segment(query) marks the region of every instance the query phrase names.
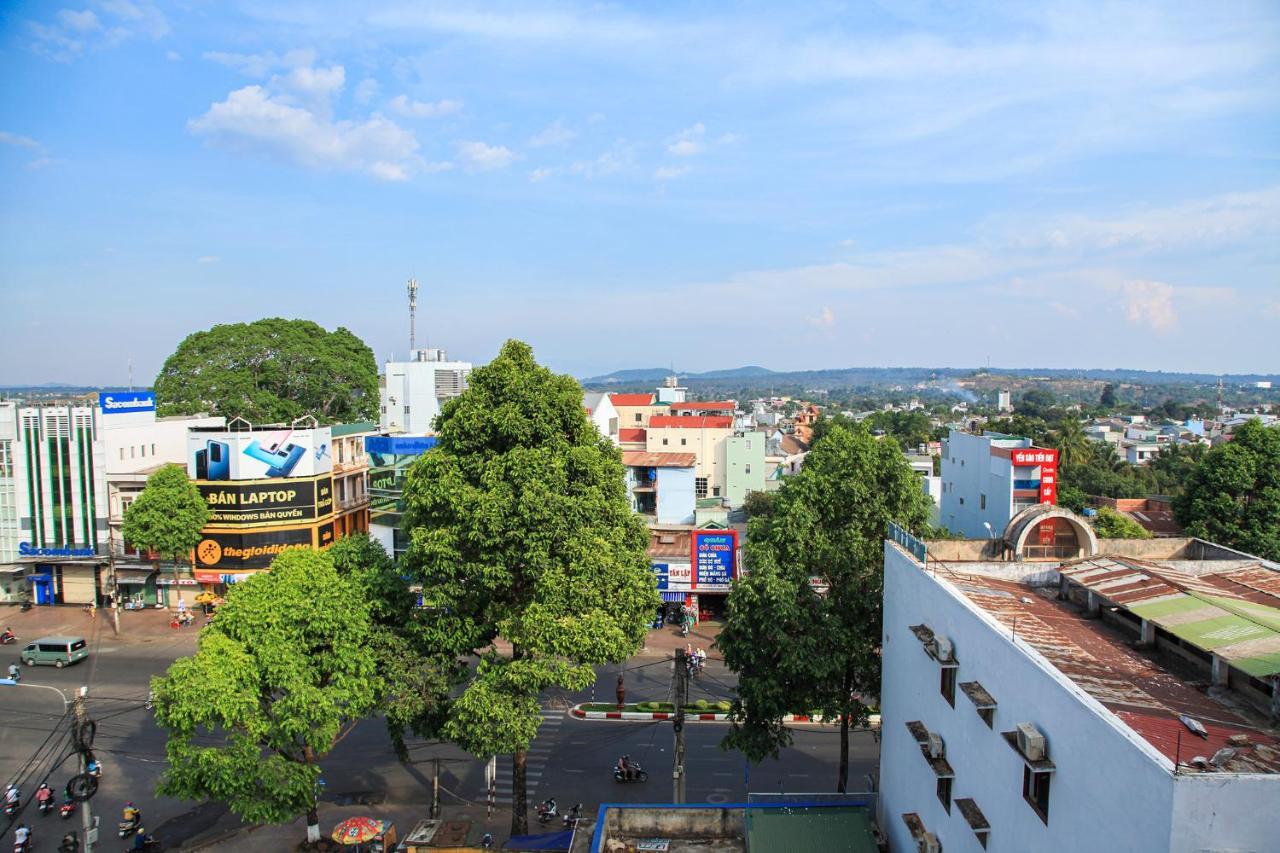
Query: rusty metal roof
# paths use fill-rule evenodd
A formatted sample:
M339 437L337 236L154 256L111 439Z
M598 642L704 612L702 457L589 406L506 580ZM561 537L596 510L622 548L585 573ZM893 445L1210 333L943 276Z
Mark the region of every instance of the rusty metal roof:
M956 564L939 564L938 578L945 579L963 595L1015 633L1017 638L1035 648L1053 667L1075 683L1171 760L1190 760L1189 741L1200 745L1200 739L1188 731L1182 738L1182 755L1169 737L1169 722L1178 723L1180 713L1212 725L1210 744L1233 734L1244 734L1264 748L1244 751L1227 769L1237 772L1280 773L1280 740L1256 726L1232 708L1209 697L1194 683L1129 646L1124 636L1101 621L1084 619L1074 606L1056 599L1056 590L1032 587L1012 580L957 571ZM1153 576L1144 581L1132 576L1156 567L1166 576L1170 570L1125 559L1093 558L1062 565L1062 573L1074 578L1087 577L1107 588L1147 598L1182 594L1166 580ZM1194 579L1200 587L1205 579Z
M696 461L696 453L629 451L622 451L622 461L625 466L632 467L662 467L685 468L695 467Z

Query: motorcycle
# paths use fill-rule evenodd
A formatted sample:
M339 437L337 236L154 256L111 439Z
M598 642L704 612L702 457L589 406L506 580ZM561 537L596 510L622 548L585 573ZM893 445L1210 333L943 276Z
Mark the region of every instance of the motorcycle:
M118 823L118 836L123 839L134 835L141 826L141 822L140 817L133 820L127 821L122 821Z
M31 830L24 825L20 825L15 832L15 841L13 849L14 853L28 853L31 846Z
M52 812L54 805L54 801L52 797L42 800L38 799L37 802L39 812L42 816L47 815Z
M552 821L558 814L557 804L553 798L549 799L539 804L537 808L539 823L544 825Z
M63 819L68 819L76 812L76 804L74 800L68 797L64 801L59 808L60 817Z
M4 813L6 817L12 818L16 816L20 807L20 798L18 799L10 800L6 800L4 808Z
M73 834L66 834L63 838L59 847L57 853L80 853L81 848L78 838Z
M632 763L629 768L629 775L616 765L613 766L613 774L615 781L619 783L628 782L642 782L647 781L648 775L641 767L638 763Z
M28 599L24 599L21 604L20 609L21 612L26 612L31 610L33 606L32 600Z
M564 829L574 829L581 818L582 803L574 805L570 812L563 816L562 820Z
M16 642L18 638L13 632L5 630L7 631L0 632L0 644L12 644Z

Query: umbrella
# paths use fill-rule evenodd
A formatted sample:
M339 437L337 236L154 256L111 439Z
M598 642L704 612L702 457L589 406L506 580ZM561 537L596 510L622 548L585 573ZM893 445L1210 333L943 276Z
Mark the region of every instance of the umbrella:
M366 817L351 817L342 821L335 826L331 837L336 841L346 845L359 844L381 836L385 831L386 826L384 821Z

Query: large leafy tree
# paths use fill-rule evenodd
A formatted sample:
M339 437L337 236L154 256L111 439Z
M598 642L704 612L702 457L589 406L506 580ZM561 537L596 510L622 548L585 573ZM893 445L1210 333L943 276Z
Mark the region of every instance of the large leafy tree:
M336 572L328 553L294 548L281 554L267 571L233 586L214 623L202 631L196 654L173 662L165 676L154 679L157 723L167 732L166 767L157 791L178 798L222 801L244 821L284 822L306 814L309 842L320 839L316 803L319 760L377 706L387 686L366 648L374 629L370 606L356 583Z
M209 506L195 485L188 479L185 469L178 465L165 465L150 475L142 491L126 510L123 519L122 532L126 543L152 551L157 557L157 570L160 557L168 557L176 562L191 552L200 541L202 529L210 517Z
M1141 526L1137 521L1106 506L1098 508L1092 523L1095 533L1099 538L1110 539L1151 539L1153 534Z
M749 520L746 558L750 573L735 583L729 597L726 623L717 643L739 680L724 747L740 749L751 761L761 761L792 741L782 719L785 714L818 712L840 720L841 754L836 790L847 790L849 728L865 724L870 711L858 698L877 696L880 682L881 598L883 583L883 544L889 520L918 531L926 525L928 499L896 444L873 439L862 427L836 425L815 443L800 473L787 479L775 498L771 513Z
M412 541L405 565L423 584L424 604L434 617L421 624L425 643L431 647L480 657L462 692L454 701L443 733L475 755L513 754L512 833L526 832L525 754L540 725L539 692L552 685L581 690L594 680L593 664L623 660L639 648L658 599L645 552L648 534L628 505L619 453L586 419L577 382L538 366L528 345L508 340L495 360L470 374L468 391L446 404L437 422L438 445L416 462L407 475L405 524Z
M1259 420L1251 420L1237 428L1230 441L1209 451L1190 475L1183 493L1174 500L1175 514L1188 534L1273 560L1280 560L1280 428L1263 426Z
M365 343L343 327L330 332L312 321L271 318L249 323L220 325L189 335L167 360L154 383L160 415L173 415L205 412L242 417L255 422L286 422L308 414L325 423L375 419L378 405L377 368L373 353Z

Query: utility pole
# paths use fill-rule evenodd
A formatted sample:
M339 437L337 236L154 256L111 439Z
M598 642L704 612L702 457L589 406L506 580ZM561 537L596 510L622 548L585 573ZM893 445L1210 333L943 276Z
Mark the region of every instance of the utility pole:
M407 283L407 289L409 301L410 331L410 360L413 358L412 352L416 349L416 300L418 289L418 284L415 278L411 277Z
M82 823L84 835L84 853L93 853L97 835L92 814L91 797L87 797L81 804L82 808ZM87 687L83 687L76 693L73 703L74 724L80 732L84 731L88 720L84 702ZM81 744L79 751L79 762L80 774L86 774L88 770L88 752L85 744Z
M677 648L675 652L675 716L673 726L675 743L674 752L673 787L673 803L685 803L685 753L684 730L684 707L687 702L688 686L688 668L684 650Z
M434 757L433 762L434 772L433 777L432 802L430 814L432 819L439 819L440 813L439 785L440 765L440 761L439 757Z

